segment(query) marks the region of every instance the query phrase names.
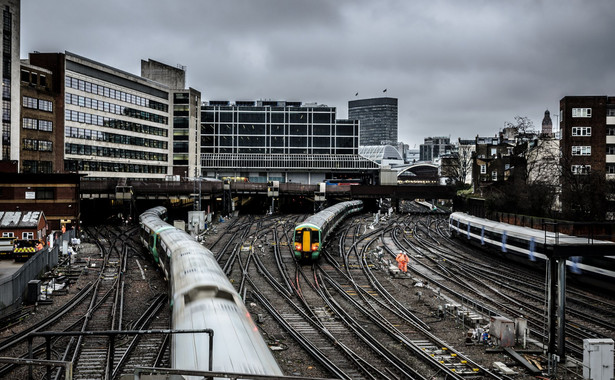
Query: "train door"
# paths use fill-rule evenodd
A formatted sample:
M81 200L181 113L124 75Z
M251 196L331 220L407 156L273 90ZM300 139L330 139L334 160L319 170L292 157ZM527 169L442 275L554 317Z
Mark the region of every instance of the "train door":
M311 252L311 230L307 229L303 229L302 248L302 252Z

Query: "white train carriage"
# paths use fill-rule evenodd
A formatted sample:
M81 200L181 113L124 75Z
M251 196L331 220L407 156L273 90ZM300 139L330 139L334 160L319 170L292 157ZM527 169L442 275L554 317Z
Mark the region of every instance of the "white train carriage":
M149 229L150 235L147 246L150 252L156 251L159 265L169 271L172 309L172 329L191 330L210 329L214 331L212 348L209 344L209 335L205 333L173 335L171 347L173 368L192 370L209 370L209 351L213 350L213 371L282 376L282 372L254 323L240 297L218 264L211 251L202 246L186 233L165 223L156 222L154 217L159 212L148 210L140 219L143 231Z
M511 254L529 261L546 261L545 246L566 245L585 246L585 249L591 249L587 238L568 235L561 233L556 234L551 232L503 223L481 218L459 212L455 212L450 215L449 226L452 233L461 239L496 249L504 253ZM593 278L590 282L602 286L603 282L612 283L615 278L615 256L593 257L582 257L583 252L579 252L580 256L570 257L565 263L572 274ZM615 255L615 242L592 239L591 244L609 247L612 246Z

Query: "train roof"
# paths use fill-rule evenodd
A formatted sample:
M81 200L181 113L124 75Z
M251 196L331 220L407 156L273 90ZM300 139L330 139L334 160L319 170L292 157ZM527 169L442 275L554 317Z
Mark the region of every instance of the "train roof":
M472 225L483 226L499 233L506 231L508 236L522 236L525 238L532 237L538 242L542 242L546 244L563 246L566 245L596 245L608 247L612 245L615 250L615 242L605 240L589 239L586 237L575 236L562 233L557 234L553 232L499 222L487 219L476 217L465 213L455 212L451 214L450 219L454 220L458 219L465 222L469 222Z
M317 228L321 228L324 222L328 220L338 213L341 210L347 207L358 206L362 205L363 202L359 200L353 201L347 201L336 204L321 211L320 212L309 217L302 222L301 225L312 225Z

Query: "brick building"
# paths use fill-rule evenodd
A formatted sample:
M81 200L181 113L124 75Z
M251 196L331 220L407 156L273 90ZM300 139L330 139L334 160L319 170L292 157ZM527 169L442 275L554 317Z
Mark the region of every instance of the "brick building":
M615 97L605 96L566 96L560 100L560 144L562 157L561 162L563 167L562 188L563 209L571 208L577 208L582 214L587 212L578 201L579 196L574 194L570 195L565 192L575 190L575 184L587 183L594 191L598 191L596 184L604 183L615 181ZM602 213L606 211L606 217L611 219L615 217L613 211L603 210L601 204L596 207ZM606 198L609 199L609 194L605 194ZM605 188L609 192L607 184Z
M63 171L63 125L62 120L57 121L54 95L52 89L52 75L51 71L31 65L26 61L22 61L20 78L22 103L20 119L20 158L19 171L25 173L51 173Z
M0 210L17 212L44 211L50 230L60 230L63 224L68 228L79 225L80 217L79 195L80 187L80 174L37 174L3 173L0 177Z
M25 212L17 211L0 211L0 236L28 240L44 240L48 231L48 224L43 211L29 211Z

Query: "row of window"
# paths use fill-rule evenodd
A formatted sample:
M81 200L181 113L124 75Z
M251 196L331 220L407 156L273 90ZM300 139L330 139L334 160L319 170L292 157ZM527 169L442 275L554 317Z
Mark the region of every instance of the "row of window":
M357 149L349 148L310 148L306 147L300 148L291 148L285 147L275 148L253 147L201 147L201 153L223 153L234 154L238 153L259 154L275 154L279 155L298 154L322 154L351 155L357 155Z
M35 119L29 118L22 118L22 128L25 129L37 130L51 132L53 131L53 122L48 120Z
M303 136L307 135L330 136L351 136L358 135L358 125L345 125L341 124L335 125L297 125L271 124L222 124L216 123L214 124L202 124L201 129L201 133L205 135L299 135Z
M280 112L264 111L260 112L252 110L244 112L236 111L223 112L206 110L201 113L202 120L205 122L219 122L250 123L290 123L307 124L318 123L331 124L334 120L336 114L328 109L320 112L310 109L299 109L291 109Z
M23 107L32 109L36 109L48 112L53 112L53 102L41 99L34 98L26 96L23 96L22 103Z
M202 167L207 169L211 168L217 170L221 168L279 168L330 169L359 169L376 168L378 164L354 154L345 154L341 155L333 154L227 154L201 154Z
M146 111L142 111L129 107L122 106L117 104L102 101L69 93L67 93L65 97L66 103L82 107L119 115L123 115L157 123L166 124L168 123L168 117L152 113Z
M162 141L133 136L123 135L74 127L65 127L65 136L80 139L102 141L114 143L148 147L162 149L167 149L168 145L167 141Z
M581 175L585 174L589 174L591 170L591 165L572 165L571 168L571 173L577 175L577 174Z
M24 82L30 83L35 85L39 85L43 87L47 87L47 78L45 74L23 70L22 68L21 73L21 81Z
M591 136L591 127L572 127L572 136Z
M591 118L592 114L592 109L590 108L573 108L572 111L572 117L575 118Z
M223 147L227 146L248 147L282 147L297 148L301 147L330 148L340 147L347 148L358 147L358 139L355 137L339 137L335 138L325 137L294 137L274 136L270 137L260 136L238 136L240 137L224 136L215 137L209 136L201 136L201 143L202 147Z
M168 161L168 154L155 152L130 150L97 146L93 146L80 144L66 143L65 146L65 154L87 155L111 158L134 159L153 161Z
M158 174L167 174L167 166L156 166L133 164L89 161L73 160L65 160L65 170L74 172L77 171L88 171L111 172L137 173Z
M53 173L53 165L51 161L44 161L24 160L21 166L24 173L31 173L35 174L42 173ZM41 199L38 196L37 199Z
M27 139L25 137L22 141L22 149L29 151L38 151L53 152L53 142L45 140Z
M591 146L572 146L572 155L575 156L586 156L591 155Z
M2 81L2 98L5 99L10 100L11 96L11 86L10 79L8 78L3 78Z
M66 110L65 115L65 120L111 128L159 136L168 137L168 130L166 129L156 127L142 124L95 115L72 110Z
M22 232L22 236L21 239L26 240L33 240L34 238L34 232ZM2 232L2 237L15 238L15 237L13 232Z
M65 82L66 88L71 88L98 95L149 108L165 112L168 112L168 105L160 102L136 95L130 94L123 91L79 79L73 77L67 76Z

